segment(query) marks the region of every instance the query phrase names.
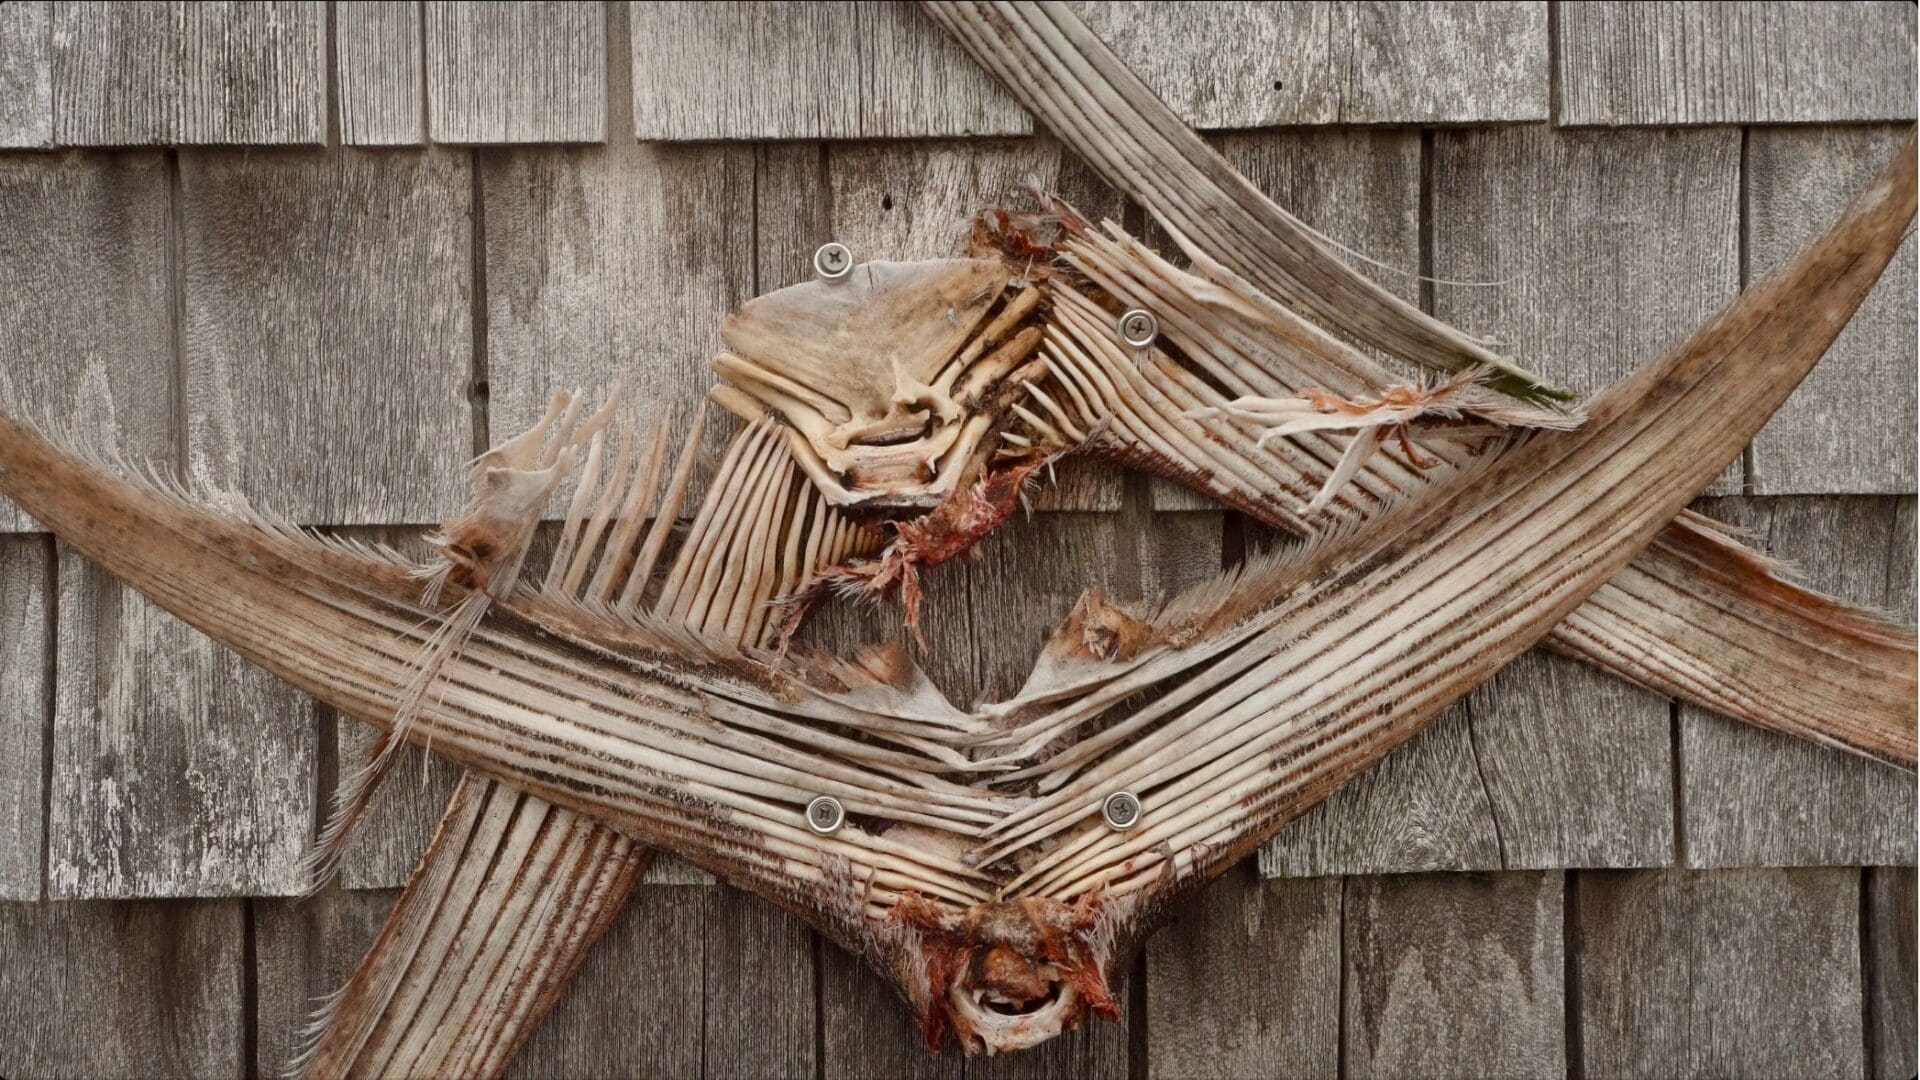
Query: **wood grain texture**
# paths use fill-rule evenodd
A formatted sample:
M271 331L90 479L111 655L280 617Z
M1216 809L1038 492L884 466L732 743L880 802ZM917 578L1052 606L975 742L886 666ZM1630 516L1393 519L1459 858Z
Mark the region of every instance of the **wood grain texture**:
M47 146L52 142L52 63L51 6L46 0L19 0L0 5L0 148L26 148Z
M1458 874L1349 879L1345 901L1343 1058L1347 1076L1534 1076L1562 1074L1565 1064L1561 874L1543 873Z
M1916 245L1910 235L1875 289L1816 368L1754 441L1752 483L1756 493L1912 493L1916 483L1916 341L1920 339L1920 300L1916 299ZM1786 262L1823 230L1901 147L1909 135L1906 127L1818 127L1814 128L1756 128L1750 133L1747 153L1750 280L1758 281Z
M1640 871L1580 873L1574 885L1574 964L1586 1076L1720 1077L1725 1076L1860 1076L1863 1069L1858 869L1750 869L1706 872Z
M1845 4L1684 2L1651 4L1612 1L1562 3L1557 24L1558 123L1570 125L1644 125L1895 120L1913 117L1915 16L1912 4L1889 2Z
M1889 1080L1914 1076L1916 1067L1916 884L1913 868L1869 868L1864 871L1866 933L1863 940L1868 1062L1867 1076L1872 1080Z
M1548 118L1549 72L1546 3L1253 3L1180 5L1082 2L1070 6L1178 114L1194 127L1211 129L1314 124L1430 123L1541 120Z
M1673 863L1672 721L1669 700L1572 659L1537 649L1520 656L1471 693L1468 708L1475 758L1492 806L1504 866L1510 869L1664 866Z
M923 1039L905 1004L882 980L876 977L865 962L824 940L820 949L820 1008L822 1076L828 1080L959 1080L966 1072L968 1060L951 1042L937 1054L927 1052Z
M53 5L52 89L54 142L69 146L188 144L320 144L326 137L325 5L317 0L262 0L256 3L145 3L116 0L105 3L62 3Z
M443 151L391 153L346 150L262 156L216 150L181 154L181 227L184 233L184 387L189 469L195 476L238 489L260 506L304 523L334 525L425 523L451 519L467 500L462 470L473 440L466 393L471 373L469 171L465 156Z
M752 295L753 149L744 147L659 147L624 144L602 148L485 151L479 157L485 224L489 429L495 438L509 437L536 422L556 388L609 386L624 379L631 411L643 423L668 422L677 447L713 381L707 363L718 347L720 320ZM715 462L732 428L716 416L710 419L702 447ZM704 489L704 468L687 495L691 507Z
M1339 1061L1342 879L1260 881L1249 862L1229 871L1188 902L1147 945L1148 1072L1152 1075L1190 1077L1276 1076L1334 1078Z
M702 957L705 934L703 915L711 889L674 886L638 889L587 958L569 990L514 1063L509 1075L525 1079L647 1075L668 1078L701 1076L703 1045ZM758 1024L757 1018L740 1016L742 1025ZM725 1059L713 1059L714 1071L719 1072Z
M426 79L429 131L434 142L468 144L603 142L607 136L607 50L604 6L596 3L542 3L478 2L426 4Z
M1688 867L1898 864L1914 863L1915 775L1683 706L1680 721L1681 828ZM1798 566L1810 586L1835 595L1913 619L1913 498L1875 496L1779 496L1767 498L1708 500L1705 512L1748 528L1772 554Z
M980 211L992 207L1031 208L1030 186L1058 194L1091 220L1120 219L1123 201L1051 138L830 145L825 152L827 234L803 251L782 254L810 259L814 246L832 238L850 246L860 261L904 261L954 257L966 254L970 223ZM1056 484L1036 487L1031 502L1036 510L1112 511L1120 508L1122 480L1113 470L1071 457L1055 467Z
M239 1077L246 1075L243 1000L243 903L235 900L0 904L0 1050L0 1074L17 1077L60 1076L100 1078Z
M829 139L1024 134L1032 129L1026 113L908 3L776 3L744 6L731 3L631 3L634 131L640 140Z
M1214 147L1259 190L1318 232L1385 267L1352 260L1362 271L1408 300L1418 300L1420 267L1421 137L1416 131L1344 129L1233 133L1211 138ZM1155 477L1153 491L1155 509L1188 509L1214 506L1210 499ZM1163 250L1173 250L1157 226L1147 230Z
M0 156L0 293L0 401L10 413L43 417L84 445L121 451L137 459L173 462L171 323L167 283L167 174L165 158L155 151L113 154ZM0 498L0 532L28 530L38 527L7 500Z
M1444 280L1501 283L1488 286L1434 285L1434 313L1445 321L1496 339L1500 348L1552 382L1587 395L1613 384L1689 334L1740 291L1739 206L1740 134L1732 130L1586 133L1522 126L1437 132L1433 138L1433 276ZM1732 494L1740 485L1736 466L1715 492Z
M48 723L54 655L53 627L52 544L44 538L0 536L0 901L39 899L42 889L44 775L42 753Z
M350 891L332 886L307 899L263 899L251 901L254 917L255 1059L251 1064L258 1076L282 1076L302 1046L301 1034L323 998L343 987L363 952L371 944L398 895L395 891Z
M335 33L335 83L338 102L340 141L349 146L418 145L426 141L425 87L422 52L422 5L404 0L338 0L334 5Z
M114 898L293 894L306 885L300 866L314 823L315 707L311 701L164 612L62 545L58 555L58 644L47 862L47 891L54 898Z
M704 890L703 939L705 1076L812 1076L816 1067L816 1001L812 931L796 917L728 885Z

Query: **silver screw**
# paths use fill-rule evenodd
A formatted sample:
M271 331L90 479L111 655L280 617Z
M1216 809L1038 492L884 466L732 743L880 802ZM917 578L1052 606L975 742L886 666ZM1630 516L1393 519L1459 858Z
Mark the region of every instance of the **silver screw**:
M1142 807L1138 798L1129 792L1119 791L1108 796L1102 804L1102 814L1108 826L1116 831L1125 831L1137 825L1142 815Z
M813 265L817 275L823 280L831 282L839 281L847 277L853 270L854 260L851 250L844 244L837 242L829 242L819 247L813 255Z
M815 832L822 835L829 835L838 831L845 823L845 812L843 806L837 799L822 795L811 800L806 809L807 824Z
M1123 341L1130 346L1143 349L1152 345L1157 338L1159 329L1157 318L1151 313L1143 309L1130 309L1121 316L1117 324L1118 331Z

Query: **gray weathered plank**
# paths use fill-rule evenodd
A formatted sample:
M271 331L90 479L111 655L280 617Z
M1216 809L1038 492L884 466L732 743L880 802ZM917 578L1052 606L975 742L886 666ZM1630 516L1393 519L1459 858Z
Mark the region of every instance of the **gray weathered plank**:
M867 138L1023 134L1031 130L1030 118L993 81L907 3L779 3L755 5L637 2L631 4L634 131L639 140Z
M1288 131L1226 134L1212 139L1216 148L1258 188L1286 210L1331 239L1384 266L1351 259L1360 269L1408 300L1419 299L1421 139L1416 131L1348 129L1327 131ZM1209 499L1157 478L1153 486L1155 509L1187 509L1213 506Z
M1866 933L1863 940L1867 1031L1868 1077L1872 1080L1893 1080L1916 1075L1916 882L1913 868L1870 868L1864 871Z
M305 888L300 863L312 833L315 748L314 708L311 701L165 613L64 546L58 552L58 635L47 866L48 895L58 898L251 895L287 895Z
M325 997L343 987L398 897L397 891L348 891L332 886L307 899L260 899L251 901L255 923L254 979L255 991L255 1060L251 1064L258 1076L284 1076L302 1045L301 1034Z
M1562 901L1563 879L1557 871L1352 878L1347 881L1344 929L1344 1058L1346 1076L1559 1076L1565 1068Z
M1546 3L1254 3L1181 5L1083 2L1071 6L1176 113L1200 128L1245 128L1276 125L1464 122L1539 120L1548 118L1549 64Z
M1485 781L1497 828L1503 865L1510 869L1665 866L1673 863L1672 720L1669 700L1572 659L1537 649L1520 656L1469 695L1469 715L1477 764Z
M485 226L489 427L495 440L510 437L538 419L555 389L604 386L623 378L630 410L644 422L670 421L676 446L713 380L706 364L719 346L720 321L752 294L753 149L748 147L655 147L622 143L602 148L486 151L479 155ZM703 446L714 457L733 427L716 414L710 417ZM699 497L703 480L698 474L687 505Z
M0 1075L17 1076L119 1077L244 1077L243 902L144 901L0 904L0 1050Z
M828 237L850 245L858 259L904 261L954 257L966 254L970 223L981 210L999 206L1030 207L1029 186L1060 194L1091 220L1121 217L1121 198L1049 137L1017 140L936 141L831 145L826 151ZM1113 468L1069 458L1056 468L1058 485L1037 487L1031 503L1039 510L1116 510L1120 506L1121 480ZM812 247L783 255L811 258Z
M1341 960L1341 878L1264 882L1247 863L1229 871L1184 905L1147 946L1148 1072L1153 1075L1191 1077L1279 1076L1333 1078L1339 1061Z
M119 154L0 156L0 296L0 401L9 412L42 417L86 446L122 451L133 458L169 462L174 459L170 408L172 369L166 245L167 168L161 153L140 152ZM36 528L29 518L0 496L0 532Z
M607 93L605 8L602 4L578 2L537 4L480 2L426 4L426 88L430 134L435 142L466 144L601 142L606 139Z
M1651 4L1613 1L1562 3L1557 22L1558 123L1570 125L1645 125L1893 120L1913 117L1915 17L1912 3L1748 3L1684 2Z
M1916 315L1916 242L1910 234L1874 290L1823 359L1753 442L1753 490L1759 493L1825 493L1914 492L1916 477L1916 340L1920 340L1920 315ZM1747 158L1750 280L1760 281L1823 231L1908 140L1909 127L1756 128L1750 133Z
M701 1074L703 1046L702 995L703 912L710 889L680 886L638 889L584 961L578 977L514 1063L510 1076L529 1078L647 1075L663 1077L693 1077ZM741 1026L759 1026L758 1016L736 1013L731 1022ZM718 1072L725 1059L708 1059Z
M1858 869L1750 869L1706 872L1668 871L1580 872L1574 885L1572 934L1584 1071L1587 1076L1804 1076L1853 1077L1863 1074Z
M335 32L335 83L338 100L340 141L346 145L378 146L417 145L426 141L425 88L422 53L422 5L406 0L339 0L334 6Z
M1915 778L1913 774L1683 706L1680 723L1682 829L1686 865L1694 867L1896 864L1914 863ZM1767 498L1711 500L1706 511L1753 530L1773 554L1799 566L1813 588L1913 618L1912 497L1882 496L1778 496Z
M816 1067L814 934L795 917L761 899L728 886L704 889L704 1076L812 1076Z
M400 749L398 759L354 833L339 865L342 886L354 890L397 888L405 884L425 850L462 773L458 767L413 745ZM335 746L340 775L345 775L365 761L378 733L370 726L336 713Z
M52 89L54 141L60 145L243 144L320 144L326 137L325 5L315 0L262 0L256 3L139 3L116 0L106 3L61 3L53 5Z
M1740 132L1730 130L1643 132L1570 132L1539 126L1436 132L1433 171L1433 275L1443 280L1501 283L1482 287L1435 284L1434 313L1448 322L1496 339L1503 350L1549 379L1588 395L1612 385L1692 331L1740 291ZM1730 471L1715 490L1726 494L1739 490L1738 471Z
M52 49L50 5L46 0L20 0L0 6L0 148L41 147L52 142Z
M42 752L47 725L54 645L51 639L53 607L51 543L41 537L0 536L0 901L39 899L42 889L43 806L44 782Z
M820 950L820 1008L822 1076L830 1080L958 1080L965 1072L966 1060L950 1038L939 1053L930 1053L908 1009L886 983L862 960L825 941Z
M469 174L466 156L439 150L395 153L344 151L263 156L221 150L181 153L181 225L184 235L184 387L189 469L194 475L239 489L260 506L304 523L342 525L439 522L454 516L467 500L461 465L470 455L472 436L467 390L471 372Z

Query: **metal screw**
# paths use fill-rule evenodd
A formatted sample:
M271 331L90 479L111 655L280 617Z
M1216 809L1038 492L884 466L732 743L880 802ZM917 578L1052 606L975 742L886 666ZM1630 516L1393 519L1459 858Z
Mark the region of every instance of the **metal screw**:
M838 831L845 822L845 812L843 806L837 799L822 795L811 800L806 809L807 824L815 832L822 835L829 835Z
M1157 338L1159 330L1157 318L1151 313L1143 309L1130 309L1121 316L1117 324L1118 331L1123 341L1130 346L1143 349L1152 345Z
M819 247L813 255L813 265L817 275L823 280L831 282L842 280L852 272L854 265L854 260L851 250L844 244L837 242L829 242Z
M1121 791L1108 795L1102 806L1102 814L1108 826L1116 831L1125 831L1137 825L1142 815L1142 807L1138 798L1129 792Z

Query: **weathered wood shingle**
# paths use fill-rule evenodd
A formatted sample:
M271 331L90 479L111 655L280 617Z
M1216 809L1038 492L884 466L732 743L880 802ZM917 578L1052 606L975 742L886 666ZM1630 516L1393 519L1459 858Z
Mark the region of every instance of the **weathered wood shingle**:
M1586 1075L1698 1077L1859 1076L1862 1070L1859 870L1850 869L1621 872L1579 872L1574 891L1574 968Z
M487 1L425 4L426 78L430 135L435 142L476 144L600 142L607 136L607 56L605 7L597 2L525 3Z
M319 144L326 137L325 4L314 0L262 0L254 3L140 2L113 0L103 3L53 3L52 69L54 142L70 146L184 144Z
M1549 81L1547 4L1540 2L1445 3L1281 2L1170 5L1139 1L1123 3L1075 3L1074 10L1174 111L1194 127L1223 129L1306 124L1441 123L1546 120L1548 113Z
M1910 234L1873 291L1825 356L1754 440L1752 488L1759 493L1912 493L1916 482L1916 407L1915 342L1920 339L1920 298L1916 298L1916 245ZM1759 282L1817 237L1905 144L1911 127L1754 128L1748 137L1747 164L1749 281Z
M198 151L180 155L184 401L190 472L245 493L257 505L304 523L334 525L437 523L456 514L468 497L460 465L471 456L472 434L468 390L472 370L469 199L471 184L467 156L446 151L392 152L340 150L328 153Z
M43 748L48 716L54 644L51 637L54 598L51 542L41 537L0 536L0 901L39 899L42 890Z
M1559 5L1557 36L1560 123L1614 125L1718 124L1892 120L1914 117L1914 5L1893 0L1843 4L1808 2L1719 3L1711 2L1638 3L1633 0L1571 1Z
M50 4L43 0L20 0L0 5L0 148L37 147L46 145L52 142L52 48Z
M426 140L425 79L422 52L422 4L404 0L339 0L334 5L335 33L335 77L340 142L350 146L416 145Z

